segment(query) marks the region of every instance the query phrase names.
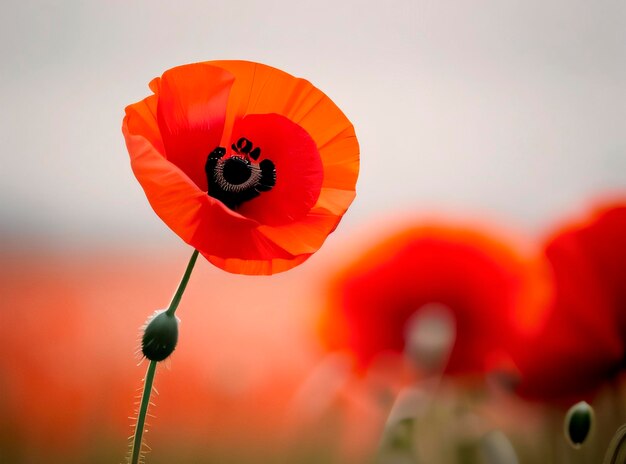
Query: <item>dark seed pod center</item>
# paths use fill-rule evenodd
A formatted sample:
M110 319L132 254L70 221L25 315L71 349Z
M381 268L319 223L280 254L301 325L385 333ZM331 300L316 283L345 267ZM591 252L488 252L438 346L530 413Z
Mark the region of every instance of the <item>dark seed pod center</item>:
M227 157L227 150L223 147L217 147L209 154L205 165L208 187L208 194L222 202L230 209L235 210L243 203L258 197L261 193L270 191L276 185L276 169L274 163L266 157L260 160L261 154L261 147L255 147L247 138L241 138L235 143L231 145L231 155Z
M235 185L240 185L247 181L251 175L251 167L249 162L242 158L238 157L232 157L224 160L223 173L224 179L229 183Z

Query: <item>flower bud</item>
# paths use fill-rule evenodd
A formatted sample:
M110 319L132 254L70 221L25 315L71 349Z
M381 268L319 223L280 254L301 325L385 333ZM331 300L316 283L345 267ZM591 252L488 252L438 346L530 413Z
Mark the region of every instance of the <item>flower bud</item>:
M154 313L148 320L145 326L142 338L142 351L145 357L152 361L161 361L167 358L175 349L178 339L178 318L173 315L167 314L166 310L161 310Z
M584 442L588 436L593 423L593 409L587 402L581 401L570 408L566 415L564 423L564 434L571 445L575 448L579 448Z

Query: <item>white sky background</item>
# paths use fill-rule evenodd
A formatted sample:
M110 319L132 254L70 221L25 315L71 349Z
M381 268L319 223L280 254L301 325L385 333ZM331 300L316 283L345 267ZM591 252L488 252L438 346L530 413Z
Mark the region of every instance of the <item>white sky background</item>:
M149 95L148 81L174 65L213 59L244 59L266 63L307 79L328 94L353 121L361 144L362 167L357 199L344 221L347 230L355 230L394 211L451 211L485 215L536 232L606 191L626 189L626 3L622 1L537 0L513 1L355 1L319 0L314 2L233 0L196 2L60 1L3 1L0 17L0 237L41 238L51 244L118 242L129 243L172 243L177 240L151 210L131 172L120 127L125 106Z

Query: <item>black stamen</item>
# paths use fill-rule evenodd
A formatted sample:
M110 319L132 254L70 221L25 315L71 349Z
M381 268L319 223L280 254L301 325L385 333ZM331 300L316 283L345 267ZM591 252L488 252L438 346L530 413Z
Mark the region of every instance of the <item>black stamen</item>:
M259 164L253 163L260 157L261 151L260 147L253 148L253 144L248 139L240 138L236 144L232 144L232 151L236 153L225 159L226 149L222 147L218 147L209 154L205 166L208 184L208 194L217 199L233 210L245 202L257 197L260 193L271 190L276 182L276 172L274 164L270 159L263 159ZM240 156L241 155L248 155L248 157Z
M256 188L259 191L269 191L275 185L276 181L276 172L274 164L270 159L264 159L258 164L261 169L261 178Z
M247 139L243 137L236 142L236 144L232 144L231 147L236 153L240 153L247 154L249 153L253 146L252 142Z
M225 148L221 147L216 147L209 155L209 159L217 159L221 158L225 155L226 151Z
M259 157L261 153L261 151L259 147L257 147L250 151L249 155L253 160L257 160Z

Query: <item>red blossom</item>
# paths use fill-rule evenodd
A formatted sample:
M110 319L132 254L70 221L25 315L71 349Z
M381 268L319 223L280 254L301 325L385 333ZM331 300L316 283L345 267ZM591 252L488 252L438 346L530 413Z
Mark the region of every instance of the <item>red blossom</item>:
M351 123L329 98L308 82L266 65L242 61L212 61L181 66L169 70L151 82L150 87L154 94L127 107L122 127L134 172L154 210L164 222L186 242L196 248L213 264L230 272L246 274L271 274L289 269L301 263L318 250L328 235L335 229L354 197L359 167L359 146Z
M409 320L434 303L448 308L454 319L456 336L445 371L450 374L479 373L494 368L506 368L508 349L518 341L517 334L534 324L537 316L538 301L544 296L544 289L533 264L524 259L512 246L488 234L470 228L435 224L431 225L415 225L401 230L376 245L341 271L332 282L328 306L321 320L321 337L329 349L339 349L351 351L361 367L365 367L378 356L386 352L401 353L405 348L405 334Z
M626 204L598 208L583 219L571 223L551 234L545 243L544 254L552 269L554 292L549 315L543 328L528 344L528 349L520 354L518 363L522 376L519 392L525 396L541 399L562 399L570 402L578 398L589 397L597 388L620 372L624 364L626 351Z

